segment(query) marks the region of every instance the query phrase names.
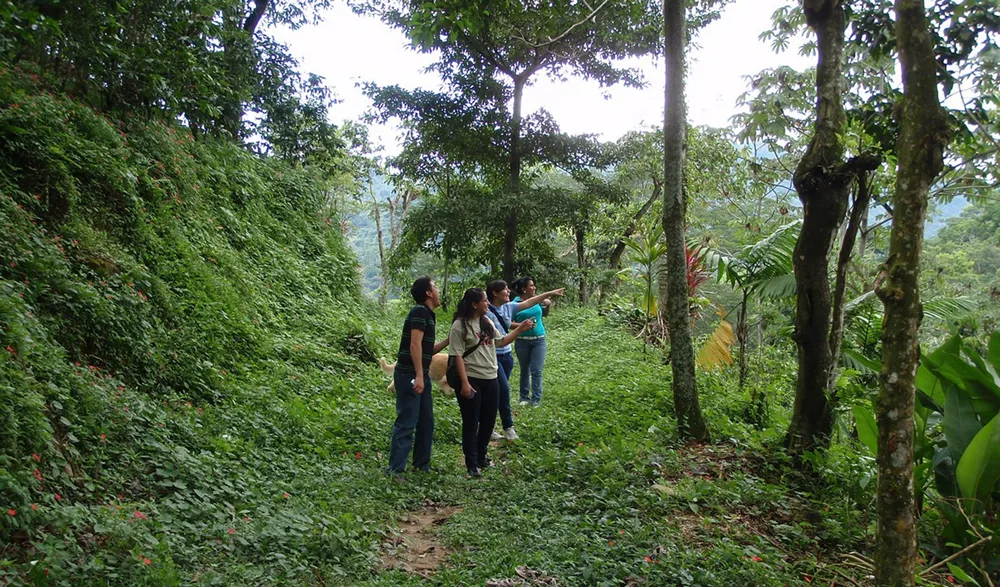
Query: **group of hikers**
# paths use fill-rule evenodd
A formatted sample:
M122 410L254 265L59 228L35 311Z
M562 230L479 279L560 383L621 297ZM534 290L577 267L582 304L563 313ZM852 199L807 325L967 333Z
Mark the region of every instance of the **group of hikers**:
M546 351L545 331L542 319L553 297L563 295L563 287L537 295L532 277L523 277L509 285L503 280L491 281L485 289L471 288L466 290L455 311L448 336L436 342L434 310L440 306L440 292L431 277L420 277L412 284L411 294L416 304L404 321L393 377L397 414L391 439L388 474L402 478L412 448L412 465L416 470L430 471L434 423L430 369L433 356L449 346L449 365L453 364L452 380L462 417L462 446L469 478L481 477L481 470L493 466L487 455L490 440L502 438L512 442L517 439L510 403L510 379L516 354L520 369L519 404L539 406L542 399L542 372ZM502 436L493 431L498 411L504 432ZM518 296L511 300L511 285Z

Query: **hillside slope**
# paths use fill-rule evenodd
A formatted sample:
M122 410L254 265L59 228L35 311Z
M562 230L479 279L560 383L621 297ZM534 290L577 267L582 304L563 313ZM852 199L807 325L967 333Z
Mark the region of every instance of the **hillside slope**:
M329 457L354 448L343 443L345 421L330 414L352 397L350 378L374 358L370 348L377 337L360 298L356 261L335 223L322 216L323 184L307 171L252 155L231 142L192 138L181 126L153 121L112 121L74 101L42 90L36 76L5 68L0 80L0 280L0 583L77 584L172 584L181 577L224 583L300 582L327 565L338 568L350 554L337 545L369 532L333 503L295 500L302 488L339 474Z

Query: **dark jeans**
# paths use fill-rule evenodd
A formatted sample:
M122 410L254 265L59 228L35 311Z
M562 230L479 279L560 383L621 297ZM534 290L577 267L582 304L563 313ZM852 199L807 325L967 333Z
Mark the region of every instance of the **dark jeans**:
M513 427L514 423L512 417L510 402L510 386L509 379L514 366L514 362L513 353L497 354L498 365L499 405L499 413L503 428L506 429Z
M537 339L518 339L515 343L515 351L518 360L520 372L520 384L519 393L521 401L528 401L530 392L530 403L537 406L541 403L543 387L542 382L542 371L546 354L546 339L542 337Z
M434 425L433 405L429 372L424 370L424 392L418 396L414 391L412 382L414 374L395 370L394 377L397 416L391 440L388 473L397 474L404 472L411 447L413 448L413 468L429 471Z
M456 393L462 417L462 444L467 469L480 466L486 459L488 446L494 427L497 414L499 387L497 379L479 379L469 377L469 383L476 392L471 399L464 398L458 389Z

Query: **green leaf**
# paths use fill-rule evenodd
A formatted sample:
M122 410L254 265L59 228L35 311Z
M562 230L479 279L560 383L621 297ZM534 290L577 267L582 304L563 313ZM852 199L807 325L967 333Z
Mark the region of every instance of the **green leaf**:
M975 436L982 428L975 411L972 401L961 389L952 384L947 386L945 393L946 398L943 417L943 426L948 446L954 459L959 460L962 455Z
M993 368L994 373L1000 373L1000 331L992 333L988 346L987 359Z
M992 420L978 432L963 453L956 469L957 481L963 497L985 500L990 494L1000 475L1000 416L994 416Z
M862 406L854 406L852 409L855 419L859 439L870 451L872 455L877 455L877 446L878 432L875 419L870 410Z
M876 374L880 372L881 368L879 361L868 357L854 349L848 349L846 348L841 351L841 363L846 367L868 374Z
M966 583L970 583L979 587L979 583L965 572L962 568L956 565L951 563L946 563L949 569L954 577Z

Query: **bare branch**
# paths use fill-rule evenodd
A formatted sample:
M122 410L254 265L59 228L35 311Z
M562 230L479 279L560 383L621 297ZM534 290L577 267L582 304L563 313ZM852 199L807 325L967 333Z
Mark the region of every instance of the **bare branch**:
M511 35L516 39L535 49L551 46L557 43L567 36L578 27L583 25L594 19L597 15L611 0L605 0L595 8L591 8L589 3L583 2L587 7L591 9L590 13L581 20L571 25L562 33L555 37L549 37L546 41L539 43L534 43L527 40L521 35Z

